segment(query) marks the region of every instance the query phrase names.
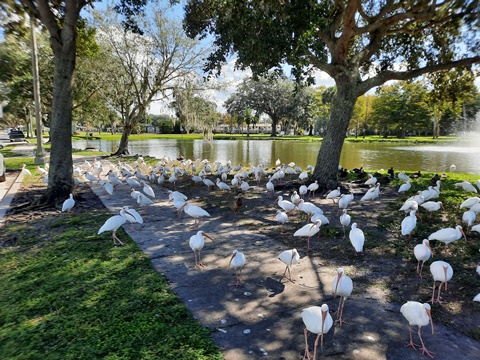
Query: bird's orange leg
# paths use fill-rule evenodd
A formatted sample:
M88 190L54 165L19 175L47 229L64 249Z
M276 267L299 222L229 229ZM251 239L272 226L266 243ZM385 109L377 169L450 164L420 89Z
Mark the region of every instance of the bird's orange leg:
M418 346L420 345L413 343L412 334L412 327L413 326L409 325L410 341L407 345L404 346L406 347L410 346L415 350L417 350L416 347L420 347Z
M425 261L423 261L421 266L420 271L419 277L422 278L424 278L422 276L423 268Z
M306 326L304 330L305 342L305 351L304 355L303 360L305 360L305 357L309 360L311 359L310 354L308 347L307 333L307 329Z
M419 275L421 277L419 274L420 274L420 262L418 259L417 264L417 270L416 268L417 275ZM422 267L423 269L423 266Z
M200 265L202 267L206 266L201 262L201 250L199 250L198 253L198 265Z
M343 320L343 313L345 301L345 298L342 297L343 300L342 303L340 311L340 315L338 320L337 321L340 325L340 327L343 323L347 323L347 322Z
M114 245L117 245L117 240L119 245L124 246L124 243L117 237L116 232L117 231L113 231L112 234L113 239L114 241Z
M441 299L440 301L440 296L442 284L445 284L445 290L446 288L446 283L442 282L441 282L439 287L438 289L438 293L437 298L435 302L438 303L442 303Z
M433 355L434 353L426 349L425 345L424 344L423 340L421 336L421 327L418 327L418 335L420 339L422 346L420 349L422 350L422 355L426 354L431 358L433 358Z
M281 280L284 278L285 278L293 283L296 281L294 280L292 280L291 276L290 267L287 265ZM286 276L287 270L288 272L288 276Z
M308 237L307 240L307 252L311 250L310 245L310 237Z
M321 336L321 348L323 348L323 332L322 334L318 334L315 341L314 346L314 351L313 360L316 360L316 353L318 345L318 341Z
M432 304L436 301L434 300L435 286L435 279L434 282L433 289L432 298L429 302L433 303Z

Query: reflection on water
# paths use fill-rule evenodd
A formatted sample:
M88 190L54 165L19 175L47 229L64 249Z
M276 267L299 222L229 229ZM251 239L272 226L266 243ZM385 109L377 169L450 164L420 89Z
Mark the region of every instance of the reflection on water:
M279 140L216 140L209 142L202 140L194 140L155 139L155 140L129 141L129 151L134 154L161 158L165 156L175 159L180 156L192 159L206 159L225 163L229 160L235 165L240 164L247 166L262 163L268 166L273 166L278 158L284 163L294 162L303 168L310 164L315 166L320 144L319 142L306 142ZM355 143L345 142L341 156L340 163L346 168L363 167L367 169L387 169L392 166L396 169L411 171L416 171L420 170L441 173L446 172L451 164L456 164L458 172L480 174L480 143L470 142L454 144L418 145L401 146L391 143ZM94 147L105 152L114 152L117 147L118 141L93 140L73 141L73 147L77 149L84 149L88 147Z

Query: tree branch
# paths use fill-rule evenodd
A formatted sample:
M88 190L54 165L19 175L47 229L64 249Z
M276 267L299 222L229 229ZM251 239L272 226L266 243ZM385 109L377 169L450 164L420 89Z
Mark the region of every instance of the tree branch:
M465 67L471 65L480 63L480 55L446 63L442 63L428 66L408 71L386 71L364 81L358 86L358 96L364 94L371 89L377 86L379 86L390 80L407 80L415 78L425 74L460 67Z

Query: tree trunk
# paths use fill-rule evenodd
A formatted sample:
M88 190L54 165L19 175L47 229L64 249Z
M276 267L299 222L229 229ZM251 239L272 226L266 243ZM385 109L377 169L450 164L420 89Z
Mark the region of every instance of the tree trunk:
M278 122L278 118L274 115L270 115L272 122L272 123L271 137L276 137L277 135L277 129L276 129Z
M52 114L50 128L50 142L51 140L50 163L47 191L39 200L40 203L53 203L66 200L73 189L73 167L71 133L72 127L72 95L73 75L75 67L76 52L75 25L71 26L64 25L61 34L61 38L51 36L51 42L54 55L54 74L53 87Z
M319 189L333 189L338 186L338 182L337 178L339 161L344 141L350 120L352 116L355 103L357 99L355 81L344 76L343 79L336 79L337 92L333 101L330 117L325 134L322 141L315 168L313 178L318 181Z
M115 156L124 155L129 155L128 147L129 137L132 131L133 127L132 125L124 125L123 127L122 134L118 149L117 150L114 154L111 155Z

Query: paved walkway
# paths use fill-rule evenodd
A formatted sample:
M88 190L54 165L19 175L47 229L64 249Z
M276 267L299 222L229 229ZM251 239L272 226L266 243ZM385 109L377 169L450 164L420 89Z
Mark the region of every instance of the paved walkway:
M299 314L303 308L324 303L329 305L332 315L338 304L338 299L333 299L330 287L337 270L320 259L311 259L303 255L300 264L292 268L293 277L297 279L296 284L280 280L285 266L277 259L278 254L286 248L279 242L233 223L224 223L220 210L208 209L211 215L200 227L214 238L215 243L207 242L202 253L202 259L206 267L201 269L193 269L194 256L188 244L189 237L196 232L189 227L194 220L184 215L182 221L177 221L174 209L166 200L165 190L155 187L157 198L154 204L143 217L145 222L141 228L137 224L132 232L129 224L125 229L131 237L151 259L154 267L169 280L172 288L202 325L210 329L214 340L227 360L254 359L302 359L305 348L302 321ZM407 322L399 312L400 305L387 303L384 298L384 292L373 289L367 293L355 293L355 274L346 273L354 279L354 293L346 302L344 313L347 323L341 326L336 325L325 337L323 355L330 359L394 359L409 360L426 358L419 352L405 346L409 339ZM424 327L422 333L427 348L435 353L435 359L480 359L480 344L439 324L435 324L435 335L431 334L429 327ZM100 185L92 184L91 188L112 213L117 213L122 206L134 206L129 186L120 186L112 197L108 196ZM244 286L238 288L228 285L235 281L234 270L227 267L233 249L241 250L246 255L246 265L243 272ZM313 347L314 336L310 334L309 343ZM419 342L415 330L414 341ZM432 312L435 321L435 305Z
M207 209L212 216L202 223L200 228L213 237L216 243L206 242L201 259L207 266L201 269L192 268L194 256L188 244L190 236L196 233L189 227L194 221L184 214L183 219L178 222L174 207L166 201L166 191L154 186L156 193L155 205L149 207L142 227L131 232L129 225L125 228L132 238L151 259L154 267L168 279L173 289L197 319L206 327L212 330L212 338L221 348L226 360L253 359L302 359L305 349L303 331L304 327L300 315L303 308L324 303L329 305L332 315L338 304L338 299L333 299L331 284L337 271L320 259L311 259L302 255L300 264L292 268L293 277L298 279L295 284L280 280L285 267L277 258L279 253L286 249L283 244L238 225L242 218L234 223L225 223L222 219L222 212L217 209ZM399 311L401 305L386 303L383 292L372 289L371 293L356 293L354 288L354 294L346 302L344 313L347 323L341 326L335 326L326 336L324 342L324 355L331 359L418 359L423 357L418 352L404 346L408 341L408 324ZM430 328L424 326L422 334L427 347L435 353L435 359L469 359L480 358L480 344L439 324L435 324L435 335L431 335ZM113 197L107 195L101 186L94 184L90 187L100 198L107 208L116 213L124 206L133 206L129 185L116 189ZM233 268L227 268L233 249L241 250L246 255L246 265L243 271L244 287L228 286L235 280ZM309 341L312 348L314 339L311 334ZM354 278L356 274L347 274Z

